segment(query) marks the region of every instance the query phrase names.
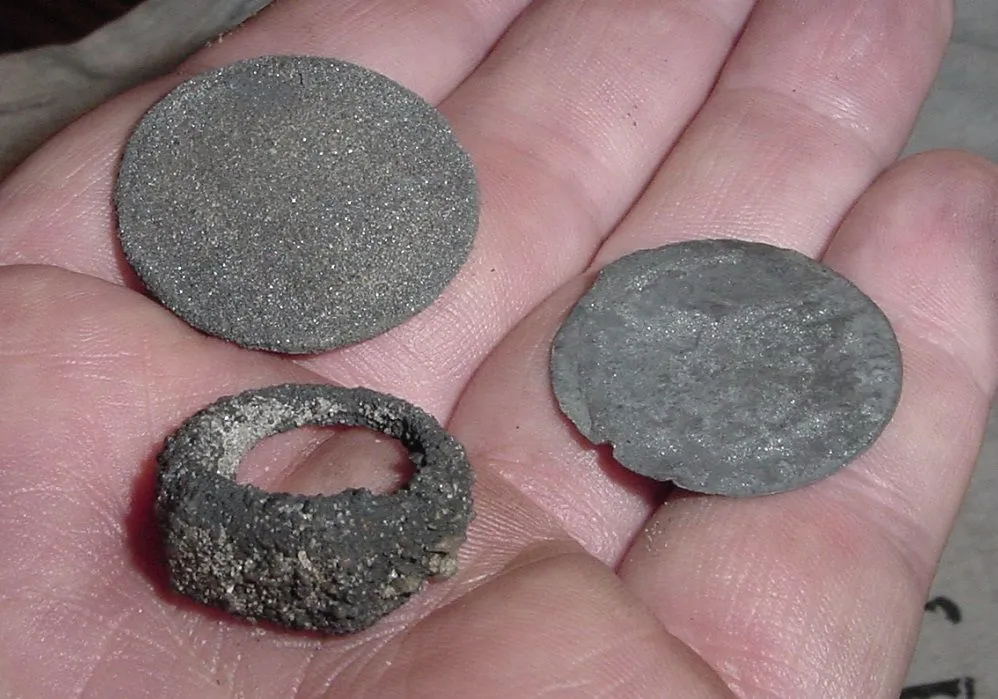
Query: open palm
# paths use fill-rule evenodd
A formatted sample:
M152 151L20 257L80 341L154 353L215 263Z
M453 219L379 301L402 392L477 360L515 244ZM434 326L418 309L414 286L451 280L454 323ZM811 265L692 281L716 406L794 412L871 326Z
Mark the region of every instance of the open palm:
M187 63L182 71L123 96L74 124L9 178L0 190L0 514L0 693L18 697L830 697L896 697L918 628L922 602L974 461L998 370L995 233L998 220L998 175L989 164L962 154L936 152L892 166L932 78L947 38L951 9L945 0L674 0L427 0L359 1L285 0ZM130 130L148 106L186 75L268 52L335 56L380 70L439 105L476 161L482 192L482 224L472 259L433 307L382 337L323 355L295 359L248 351L199 334L143 295L116 246L111 196L117 160ZM873 297L891 318L903 347L906 386L894 421L870 451L827 481L792 493L750 500L677 495L631 475L577 435L556 409L546 372L553 331L601 265L633 250L690 238L726 236L765 241L820 257ZM167 591L151 519L154 460L164 438L188 416L224 394L287 381L327 381L388 391L433 411L466 446L477 474L475 519L455 578L435 584L368 631L340 639L256 627L186 602ZM328 493L358 479L335 464L362 465L385 450L354 434L303 430L265 442L240 474L269 488Z

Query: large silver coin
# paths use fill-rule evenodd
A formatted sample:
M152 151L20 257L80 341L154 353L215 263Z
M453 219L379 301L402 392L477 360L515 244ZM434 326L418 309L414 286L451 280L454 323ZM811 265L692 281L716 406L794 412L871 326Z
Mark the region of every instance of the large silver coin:
M179 86L148 112L132 135L123 157L116 192L120 237L125 256L153 296L196 328L245 346L291 353L320 351L374 337L407 319L434 301L469 256L478 223L477 185L472 163L437 110L413 93L378 73L341 61L313 57L273 56L249 60L198 76Z
M758 243L730 240L690 241L631 254L607 266L571 312L554 339L551 358L553 388L563 411L591 442L612 444L615 459L635 472L698 492L742 496L787 491L830 475L872 444L891 418L901 393L901 358L897 340L886 317L870 299L841 275L796 252Z

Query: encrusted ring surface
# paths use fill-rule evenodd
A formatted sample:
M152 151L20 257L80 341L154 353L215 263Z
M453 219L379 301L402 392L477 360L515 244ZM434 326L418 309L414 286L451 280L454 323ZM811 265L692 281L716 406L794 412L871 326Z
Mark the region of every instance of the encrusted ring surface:
M343 634L362 630L405 602L430 578L448 577L456 571L456 554L473 514L471 495L473 476L462 446L431 416L406 401L366 389L313 384L283 384L224 398L195 414L168 440L159 460L156 512L163 534L172 587L188 597L252 620L268 620L287 627ZM234 479L240 461L261 439L306 425L367 427L398 439L409 452L415 475L395 493L376 494L364 489L348 489L333 495L310 496L269 492Z

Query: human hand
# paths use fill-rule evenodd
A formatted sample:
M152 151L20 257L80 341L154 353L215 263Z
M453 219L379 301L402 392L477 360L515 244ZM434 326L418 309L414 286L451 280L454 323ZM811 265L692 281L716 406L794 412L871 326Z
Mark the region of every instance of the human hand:
M995 229L998 218L998 172L980 159L951 152L923 155L893 167L948 38L950 3L908 0L648 2L467 0L323 3L280 2L238 32L197 55L179 73L132 91L76 123L20 168L0 188L0 378L0 561L0 690L27 697L529 697L898 696L931 576L972 468L998 373ZM330 55L380 70L439 105L476 161L482 193L482 222L472 259L433 307L382 337L323 355L295 359L254 352L199 334L143 295L116 245L111 195L120 149L143 111L186 75L266 52ZM675 494L630 474L577 435L555 406L547 372L548 347L557 326L601 265L633 250L691 238L724 236L764 241L819 256L875 299L891 319L903 347L905 385L895 420L869 451L828 480L792 493L748 500ZM465 445L476 471L476 511L457 577L434 584L363 634L332 639L252 626L167 593L151 518L154 459L164 440L186 417L221 396L264 384L324 381L388 391L432 411ZM357 482L385 486L393 476L378 460L394 452L358 434L301 430L265 442L246 460L240 475L270 489L330 492Z

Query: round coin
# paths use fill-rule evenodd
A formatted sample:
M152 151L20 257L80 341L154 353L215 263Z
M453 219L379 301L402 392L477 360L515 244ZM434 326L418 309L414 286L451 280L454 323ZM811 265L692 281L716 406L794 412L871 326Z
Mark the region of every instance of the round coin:
M153 297L197 329L248 347L288 353L317 352L371 338L405 321L435 300L469 256L478 223L478 196L474 166L440 113L423 99L384 76L356 65L318 57L272 56L243 61L196 77L180 85L149 111L136 128L123 154L115 195L120 239L126 258Z
M430 415L401 399L365 389L312 384L283 384L224 398L194 415L168 440L159 458L156 513L162 532L171 585L185 596L251 620L266 620L294 629L316 630L331 634L348 634L367 628L420 590L427 579L448 577L457 571L457 552L473 514L471 495L473 475L463 449ZM312 496L269 492L234 481L238 465L247 452L267 436L308 425L340 425L368 427L398 439L408 449L415 475L395 493L376 494L360 487L333 494Z
M875 304L843 276L795 251L735 239L686 242L633 253L608 265L570 313L552 343L551 366L553 389L563 412L592 443L611 443L615 458L629 470L697 492L741 496L783 492L827 477L872 444L890 419L901 394L901 355L891 324Z

